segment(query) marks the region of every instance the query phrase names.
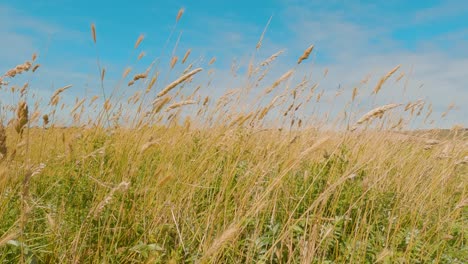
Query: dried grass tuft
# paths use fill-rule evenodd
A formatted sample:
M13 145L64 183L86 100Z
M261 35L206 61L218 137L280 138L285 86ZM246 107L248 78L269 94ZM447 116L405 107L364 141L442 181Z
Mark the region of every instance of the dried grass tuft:
M96 28L94 23L92 24L91 25L92 37L95 44L96 42Z
M145 91L145 93L149 93L156 82L158 78L159 73L158 73L154 76L153 76Z
M131 69L129 66L128 69L127 67L122 75L122 78L126 78L131 71Z
M177 15L176 20L176 22L178 22L182 16L185 10L184 8L180 8Z
M141 79L146 79L148 75L148 74L149 73L146 72L142 73L134 75L133 79L131 80L134 82L135 82Z
M278 86L283 82L291 77L294 72L294 70L289 70L289 71L282 75L279 79L274 82L272 86L267 89L266 88L265 94L269 94L271 92Z
M276 60L277 57L283 53L284 53L284 50L281 50L272 55L264 61L260 63L260 66L265 66L269 65L275 60Z
M4 159L5 158L7 154L7 150L6 139L7 139L6 135L6 131L4 127L3 122L4 121L0 120L0 161Z
M383 84L400 68L400 65L398 65L389 72L383 77L380 80L376 86L373 91L373 94L377 94L380 90Z
M24 101L20 101L17 108L16 115L15 130L18 134L22 135L24 128L28 122L28 106L26 102Z
M49 123L49 117L46 113L43 117L43 122L44 126L47 126Z
M69 85L65 86L56 90L51 97L50 102L49 100L49 105L54 106L58 104L60 98L59 95L66 90L72 87L72 85Z
M388 104L374 109L370 111L364 115L357 121L355 126L351 129L354 130L358 127L356 126L364 123L376 117L382 117L384 113L401 105L402 104Z
M107 99L104 103L103 108L107 111L109 111L111 109L112 105L110 101L110 99Z
M173 56L171 59L170 68L173 69L178 60L178 57L177 56Z
M36 72L37 70L41 65L39 64L37 64L33 67L32 72Z
M171 83L167 86L159 93L158 93L157 97L161 97L165 95L174 88L181 83L185 81L194 75L203 70L202 68L198 68L182 76L176 80Z
M352 101L354 101L358 94L358 88L356 87L353 88L352 97Z
M29 88L29 84L27 81L27 84L26 82L20 90L21 97L22 95L23 97L26 93L28 86Z
M139 45L140 45L144 38L144 36L142 33L138 38L135 44L134 49L137 49Z
M314 48L314 45L312 45L308 47L304 52L299 59L298 58L297 64L299 64L303 61L307 59L308 59L309 55L310 55Z
M274 16L271 16L268 21L262 33L258 42L257 43L256 48L257 50L261 48L263 40L264 37L267 29L268 29L269 25L270 24L273 17Z
M401 80L405 75L405 73L403 72L396 78L395 82L397 82Z
M79 108L83 105L86 99L87 98L84 98L82 99L76 103L72 110L69 112L73 113Z
M6 72L3 77L7 77L11 78L15 77L15 76L23 73L29 71L32 66L32 63L28 61L25 62L25 63L18 65Z
M30 118L30 123L34 123L39 119L40 113L39 111L35 111L35 113L34 111Z
M195 104L198 102L194 100L184 100L186 101L177 102L167 107L166 112L176 108L182 107L182 106Z
M208 103L210 99L209 96L206 96L203 102L203 106L206 106Z
M189 56L191 52L191 49L188 49L185 54L182 60L182 64L184 64Z
M209 257L216 253L221 247L233 239L237 235L239 231L239 227L235 225L232 225L223 232L219 237L214 240L212 244L205 253L204 255L205 257Z
M171 99L171 97L167 96L168 97L158 98L153 101L153 113L155 113L155 114L161 111L161 110Z
M208 65L212 65L216 60L216 57L214 57L209 61Z

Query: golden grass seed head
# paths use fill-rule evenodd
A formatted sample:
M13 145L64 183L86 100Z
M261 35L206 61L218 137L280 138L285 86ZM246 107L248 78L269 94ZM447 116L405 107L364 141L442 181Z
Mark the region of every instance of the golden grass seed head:
M23 132L24 128L28 122L28 106L26 102L24 101L20 101L17 108L16 114L15 131L19 134L21 135Z
M144 73L142 73L134 75L133 80L135 82L141 79L146 79L148 75L146 72Z
M107 99L104 104L104 106L103 106L106 111L109 111L111 109L112 105L110 101L110 99Z
M34 123L39 119L40 113L39 111L34 111L32 115L31 114L30 122L31 124Z
M72 87L72 85L68 85L66 86L65 86L56 90L51 97L50 102L49 100L49 105L54 106L56 106L58 104L60 97L59 97L61 93L62 93L66 90Z
M47 126L49 123L49 117L46 113L44 116L43 114L43 122L44 126Z
M265 90L265 94L269 94L271 92L283 82L291 77L294 72L295 71L291 69L284 74L272 84L272 86Z
M92 23L91 25L91 29L93 41L96 45L96 28L94 23Z
M303 61L307 59L308 59L308 58L313 50L314 49L314 45L312 45L308 47L300 57L297 62L297 64L299 64Z
M92 104L100 97L96 95L92 97L89 104L90 105Z
M208 97L210 96L206 96L203 102L203 106L206 106L208 103L210 98Z
M157 80L159 75L159 72L155 74L152 78L147 87L145 91L145 93L149 93L153 87Z
M189 56L191 52L191 49L188 49L185 54L182 60L182 64L184 64Z
M216 57L214 57L209 61L208 65L212 65L216 60Z
M146 54L143 50L138 56L137 59L138 60L142 59Z
M32 71L33 73L37 71L37 70L41 65L40 64L36 64L33 68Z
M170 96L165 96L167 97L157 98L157 99L153 101L153 112L154 114L159 113L164 106L172 99Z
M127 67L122 75L122 78L126 78L131 71L132 70L129 66L128 69Z
M32 66L32 63L28 61L25 62L25 63L15 66L14 68L9 70L5 73L3 77L7 77L11 78L15 77L15 76L23 73L29 71L29 70Z
M159 93L158 93L157 97L161 97L165 95L174 88L181 83L185 81L194 75L203 70L202 68L198 68L194 70L184 75L183 75L168 85Z
M257 50L261 48L264 37L266 32L273 17L274 16L271 16L268 21L260 37L258 43L257 41L256 48Z
M176 22L178 22L181 18L185 10L184 8L180 8L176 17Z
M75 106L73 108L70 112L73 113L79 108L83 105L86 99L87 98L82 98L80 101L76 102Z
M361 117L356 123L356 125L350 130L354 130L357 129L357 126L366 122L376 117L380 117L386 112L397 107L401 106L401 104L388 104L380 107L378 107L370 111Z
M381 78L375 87L373 91L373 94L377 94L380 90L384 83L400 68L400 65L398 65L395 67L390 71L383 77Z
M29 87L29 83L27 81L20 90L21 97L22 96L24 96L28 87Z
M264 61L260 63L260 66L265 66L269 65L275 60L277 60L275 59L285 51L283 50L281 50L277 52L272 55Z
M403 72L396 78L395 82L399 82L405 75L405 73Z
M6 130L3 124L3 120L0 120L0 161L6 157L7 153L7 149L6 140L7 138L6 134Z
M356 87L353 88L352 97L352 101L354 101L358 94L358 88Z
M176 64L178 60L178 57L177 56L174 56L171 58L170 67L172 70Z
M167 107L166 112L170 111L170 110L178 108L183 106L188 105L196 104L198 102L194 100L184 100L186 101L177 102Z
M142 34L140 34L134 46L134 49L137 49L143 40L145 36Z

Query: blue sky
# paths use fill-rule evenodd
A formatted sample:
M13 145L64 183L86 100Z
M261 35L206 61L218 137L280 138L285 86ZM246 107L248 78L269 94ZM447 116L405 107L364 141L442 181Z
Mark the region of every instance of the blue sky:
M0 5L0 33L3 39L0 43L0 73L30 58L33 52L38 52L42 72L32 82L39 93L45 97L59 87L71 83L78 87L67 95L73 98L81 93L93 94L97 78L96 49L91 40L90 23L96 23L99 57L109 76L108 86L112 86L127 64L144 70L155 58L160 57L161 64L168 63L168 59L179 36L180 42L175 52L180 58L188 48L192 49L193 58L206 62L212 57L218 58L215 66L222 80L234 58L244 64L255 51L255 46L270 17L271 22L266 32L263 47L256 56L260 58L267 57L281 49L286 49L285 55L275 69L280 74L292 66L297 58L307 46L314 43L313 70L329 68L329 80L323 82L325 89L335 89L339 84L350 88L370 73L374 82L396 65L401 64L404 71L411 72L411 86L416 88L404 95L413 99L423 98L433 102L436 112L442 113L450 103L455 102L458 107L441 125L448 126L453 122L468 125L467 108L464 104L468 101L468 86L466 80L468 59L468 2L461 0L435 1L313 1L291 0L257 1L83 1L61 0L28 1L22 0L7 1L1 0ZM382 95L382 103L386 97L397 101L399 97L389 86ZM145 40L137 51L132 48L139 34L145 34ZM185 13L175 29L175 16L181 7L185 7ZM145 51L147 56L140 61L135 61L140 51ZM173 29L174 33L168 43L168 38Z

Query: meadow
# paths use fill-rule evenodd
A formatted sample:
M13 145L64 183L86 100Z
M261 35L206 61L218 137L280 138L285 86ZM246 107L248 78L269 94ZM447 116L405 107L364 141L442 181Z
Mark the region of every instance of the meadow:
M229 90L217 97L203 94L203 85L194 87L192 83L215 63L215 58L191 64L191 50L173 56L169 65L151 64L146 72L122 71L122 86L100 96L77 98L74 105L62 105L63 95L75 88L71 84L58 89L46 100L41 101L32 94L28 84L13 85L17 76L41 74L36 54L30 60L11 69L0 77L0 92L10 94L17 99L13 102L1 99L0 126L0 262L5 263L466 263L468 259L468 187L468 132L460 125L445 130L435 129L415 130L409 126L415 119L424 122L434 118L431 102L410 99L381 105L370 104L387 85L405 81L398 65L375 83L362 82L362 86L371 86L370 92L360 87L346 87L332 96L329 103L338 102L340 109L337 113L313 108L324 100L324 91L314 79L295 75L314 52L314 45L307 47L290 70L281 75L266 77L283 51L266 58L251 58L242 77L244 85ZM166 82L160 78L161 66L171 70L176 65L186 68L175 78ZM99 44L96 27L91 25L91 40ZM120 96L125 89L136 89L127 99ZM106 78L106 68L99 66L101 82ZM145 40L142 36L136 40L135 49ZM66 116L67 123L61 123L59 116ZM255 49L261 49L262 37Z

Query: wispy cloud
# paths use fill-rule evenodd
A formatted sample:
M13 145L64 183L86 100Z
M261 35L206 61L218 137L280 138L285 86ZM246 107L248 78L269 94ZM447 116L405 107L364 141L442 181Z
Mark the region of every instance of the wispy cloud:
M416 12L411 20L414 23L427 23L433 22L439 20L443 18L449 18L466 16L468 9L468 5L464 4L460 4L460 1L452 0L444 0L446 1L441 1L438 5L422 9Z
M400 64L410 79L408 90L403 96L397 84L388 85L381 96L393 100L403 100L407 98L423 98L434 103L436 115L442 113L450 103L455 102L460 108L439 125L447 126L457 121L467 124L468 120L466 114L468 110L464 103L468 101L468 88L466 84L465 70L468 66L468 53L461 43L466 43L466 36L462 31L450 32L420 41L417 49L409 49L397 39L392 38L392 33L401 26L383 22L374 24L360 23L356 22L339 12L328 12L322 13L322 9L301 3L301 5L289 5L284 15L291 18L287 22L290 29L294 34L291 38L289 45L293 47L305 46L307 42L316 44L318 56L326 59L316 61L317 65L329 68L332 82L351 88L358 83L365 76L371 73L374 84L383 75L395 66ZM418 12L420 19L439 19L441 14L433 15L431 9ZM445 5L446 14L452 11L456 12L453 5ZM452 45L441 42L447 36ZM355 13L353 14L366 16L366 14Z

